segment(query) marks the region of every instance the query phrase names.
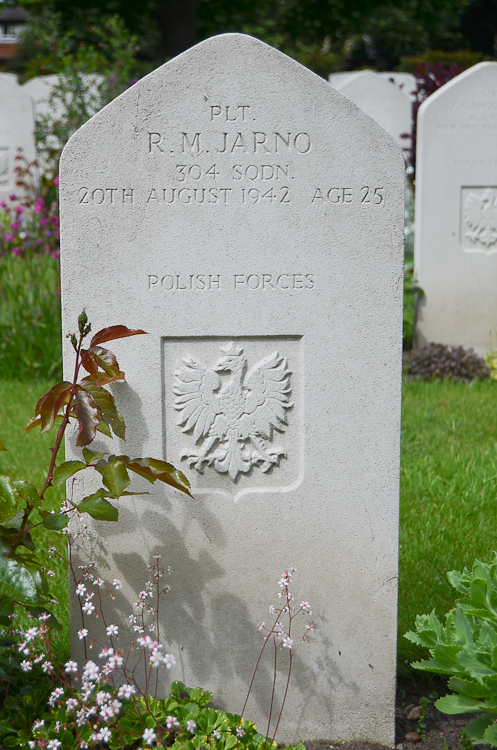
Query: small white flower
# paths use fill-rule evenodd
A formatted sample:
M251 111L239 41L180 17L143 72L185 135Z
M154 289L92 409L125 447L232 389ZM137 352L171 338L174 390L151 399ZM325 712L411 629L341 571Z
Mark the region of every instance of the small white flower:
M100 716L105 720L103 721L107 721L110 719L114 716L114 712L111 706L105 705L104 705L100 711Z
M106 630L106 634L109 636L118 635L118 626L112 624L108 626Z
M87 615L91 615L95 610L95 606L93 605L91 601L86 601L82 608L82 609Z
M241 726L240 725L236 727L236 735L241 738L242 737L245 735L245 732Z
M172 667L176 665L176 660L174 656L170 654L166 654L163 658L163 662L167 669L171 669Z
M214 730L212 734L215 738L215 739L219 740L221 739L221 735L219 731L218 730Z
M36 743L33 741L28 741L28 748L29 746L30 750L34 750L36 747Z
M49 741L47 745L48 750L56 750L61 746L62 742L56 739L52 739L54 740Z
M80 640L81 640L87 636L88 634L88 630L85 628L82 629L78 631L78 636Z
M129 621L133 624L134 623L136 623L137 619L137 617L136 616L131 614L131 615L128 616Z
M69 713L76 709L78 705L78 701L75 698L71 698L66 701L66 708L68 713Z
M80 583L76 588L76 595L80 597L84 596L87 590L84 584Z
M116 590L120 590L122 587L122 582L118 579L114 579L112 584Z
M51 662L49 661L47 661L42 664L42 670L46 673L53 671L53 666Z
M187 731L193 734L194 734L195 731L197 727L196 723L192 720L188 720L186 724L186 727Z
M123 666L124 660L123 656L122 656L118 654L113 656L112 656L107 663L106 667L110 670L112 670L120 668Z
M99 577L94 580L94 584L99 587L99 588L103 586L105 580Z
M39 729L44 726L45 723L44 720L36 720L33 725L33 731L35 731Z
M265 622L261 622L263 623L258 624L258 627L259 631L260 631L265 628Z
M97 665L92 661L88 661L85 666L85 669L83 675L85 679L93 681L97 679L99 674L99 669Z
M48 702L51 707L54 707L56 702L61 698L65 691L61 688L55 688L55 689L50 695L49 700Z
M274 606L272 605L270 605L269 608L269 612L270 614L274 614L276 611Z
M77 662L71 660L64 664L66 674L67 673L77 673L78 669L78 665Z
M110 700L111 696L110 694L104 691L99 691L95 696L95 700L98 706L102 706L102 705Z
M32 641L38 635L39 631L38 627L34 627L29 629L28 629L25 634L26 640L28 642Z
M23 660L20 665L22 670L25 672L28 672L32 670L32 666L31 662L27 661L28 660Z
M154 743L156 739L156 735L153 729L149 728L146 728L142 736L143 740L149 745L153 745L151 744Z
M171 730L175 727L176 727L180 726L179 722L177 718L177 717L171 715L166 718L166 729Z
M138 625L134 625L133 627L133 631L139 633L144 633L144 629L143 627Z
M125 685L121 685L118 690L118 697L123 698L129 698L134 694L136 693L136 688L132 685L127 684Z
M55 577L56 574L55 573L53 570L48 570L47 572L47 576L50 577Z
M87 724L87 717L85 712L83 708L76 713L77 725L80 726Z
M293 640L289 637L285 637L287 638L282 638L282 644L283 648L288 648L290 651L291 649L293 644Z
M46 612L43 612L39 617L38 619L43 622L46 622L51 616L52 615Z
M103 648L99 655L99 658L103 659L104 658L108 658L114 654L114 649L112 648L103 647Z
M109 728L108 727L104 727L98 732L97 737L97 739L106 743L109 743L112 736L112 734Z

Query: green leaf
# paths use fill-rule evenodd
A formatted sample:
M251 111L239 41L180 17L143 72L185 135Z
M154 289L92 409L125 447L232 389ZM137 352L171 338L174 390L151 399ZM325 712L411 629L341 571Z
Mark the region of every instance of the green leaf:
M184 475L172 465L166 462L157 459L149 458L134 459L129 462L128 468L143 477L152 483L158 480L167 484L191 496L190 489L190 484Z
M85 384L86 390L90 393L101 412L102 419L111 426L117 437L125 440L125 424L122 415L117 411L113 395L103 388L92 383Z
M118 456L110 455L108 460L100 459L94 467L102 476L103 482L110 492L115 497L119 497L129 485L130 481L127 470L129 459L127 456Z
M30 483L26 481L22 480L15 480L13 484L18 494L19 498L23 500L26 503L28 503L34 507L40 507L42 501L38 494L36 488Z
M93 518L97 520L108 521L118 521L118 512L116 508L97 492L93 495L89 496L79 503L76 509L81 513L86 512Z
M485 731L492 723L493 717L487 714L487 715L481 717L468 723L464 730L467 735L473 744L485 744L484 735Z
M20 565L14 560L1 556L0 559L0 596L9 598L22 604L32 604L36 603L38 596L37 587L33 575L24 567Z
M74 460L72 461L68 461L63 463L56 468L53 475L52 483L54 487L60 487L72 476L76 473L86 468L86 464L80 461Z
M66 527L68 522L68 518L67 514L50 514L42 521L42 525L46 528L52 530L60 530Z
M473 698L489 699L494 694L484 685L479 684L477 681L470 680L459 677L452 677L449 681L448 685L451 690L457 693Z
M3 475L0 478L0 522L4 522L12 519L15 515L17 510L18 496L12 481L9 476Z
M105 452L100 452L92 450L85 446L82 450L84 458L87 464L89 464L93 461L97 460L101 458L105 455Z
M493 746L497 748L497 725L493 723L485 730L483 737L484 741Z
M74 410L79 423L79 434L76 443L77 446L82 447L87 445L92 442L96 434L100 421L99 411L91 395L81 386L77 386L76 397L74 406Z
M482 710L482 702L476 699L461 695L454 694L445 696L437 700L434 704L438 710L444 713L449 714L474 713L480 713Z

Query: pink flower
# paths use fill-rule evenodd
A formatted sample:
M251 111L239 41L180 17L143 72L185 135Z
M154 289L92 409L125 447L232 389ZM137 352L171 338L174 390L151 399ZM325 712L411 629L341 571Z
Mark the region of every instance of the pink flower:
M6 206L6 202L7 201L4 200L0 201L0 205L1 207L5 207Z
M20 226L20 224L16 222L14 222L13 224L12 222L11 229L14 230L18 230Z
M15 211L20 214L24 212L24 208L21 206L16 206Z
M15 201L16 200L16 196L15 194L11 194L10 196L9 194L9 198L11 201Z
M6 233L5 236L5 240L9 242L11 242L13 239L13 234L11 233Z
M15 247L12 249L12 253L17 256L21 256L22 254L21 248L19 247Z
M59 176L56 176L54 179L54 183L57 187L59 184Z

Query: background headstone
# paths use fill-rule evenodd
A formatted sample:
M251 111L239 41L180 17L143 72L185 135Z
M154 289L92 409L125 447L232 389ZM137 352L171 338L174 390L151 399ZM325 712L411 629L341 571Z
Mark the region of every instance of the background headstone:
M376 74L380 76L380 77L392 83L412 101L414 97L413 92L416 90L416 79L414 75L410 73L391 71L383 71Z
M342 72L333 73L328 76L328 82L334 87L345 81L349 76L355 75L355 71L340 71Z
M155 487L150 496L121 499L119 524L93 524L98 536L92 552L105 579L121 578L126 584L116 598L115 621L125 621L147 574L145 566L156 552L173 571L163 625L166 648L179 657L172 678L213 690L217 705L240 712L262 642L256 623L269 619L268 604L276 604L280 572L296 564L295 594L312 602L316 630L297 653L279 740L368 738L392 746L394 736L401 358L404 162L394 142L372 119L321 79L276 50L249 36L228 34L206 40L142 79L83 126L68 143L61 159L62 289L64 333L74 329L77 315L85 305L94 329L117 323L146 329L150 335L116 342L112 347L126 371L127 383L111 387L128 426L128 443L111 442L114 454L163 457L182 467L191 480L194 499ZM223 390L232 377L234 391L257 388L249 368L279 361L284 380L275 378L265 414L250 409L246 391L231 417L213 392L212 399L234 432L246 425L253 438L231 443L185 433L184 393L196 364L205 363L213 389L219 376ZM263 665L247 713L264 729L271 694L272 664ZM75 502L95 486L76 476L69 489ZM200 474L180 456L198 453L211 460ZM254 432L270 416L279 428L264 442ZM65 369L72 370L72 354L65 348ZM69 439L66 458L80 454ZM73 634L82 626L75 615ZM74 654L82 646L75 635ZM92 447L111 443L104 438Z
M373 71L360 71L337 85L336 89L346 96L375 120L395 139L408 160L411 143L409 138L401 138L402 134L411 134L411 102L399 89Z
M23 148L26 157L30 162L36 158L34 140L34 119L33 104L29 95L19 87L3 76L0 80L0 200L6 200L11 193L20 193L16 185L16 177L14 170L16 165L15 158L19 147Z
M21 88L32 97L35 107L35 115L47 115L52 109L49 102L49 98L55 85L57 84L59 78L58 75L48 75L46 76L39 76L29 79Z
M0 78L5 78L11 82L12 83L16 85L18 84L18 78L17 74L13 73L0 73Z
M415 267L418 283L425 292L419 303L417 326L417 344L422 345L432 341L450 345L473 346L480 354L497 344L497 146L497 63L485 62L474 66L446 84L426 100L419 109L417 125Z

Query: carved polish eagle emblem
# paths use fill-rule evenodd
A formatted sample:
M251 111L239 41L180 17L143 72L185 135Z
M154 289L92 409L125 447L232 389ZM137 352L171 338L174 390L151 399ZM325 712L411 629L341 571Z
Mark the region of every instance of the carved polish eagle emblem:
M474 246L478 243L488 248L497 242L497 189L487 188L481 196L471 193L467 197L464 204L464 220L469 229L466 233L466 237Z
M279 463L281 457L286 457L286 452L281 446L271 445L274 429L283 433L286 423L286 410L293 406L290 400L291 389L289 385L290 375L285 358L276 351L260 361L247 371L247 360L240 345L231 342L225 347L219 347L225 354L212 369L192 358L182 359L185 366L174 374L175 409L179 411L178 422L185 433L192 431L197 448L183 451L181 457L203 474L204 465L212 466L218 473L226 473L234 482L239 473L247 473L253 465L265 472ZM229 377L222 380L218 373L228 373Z

